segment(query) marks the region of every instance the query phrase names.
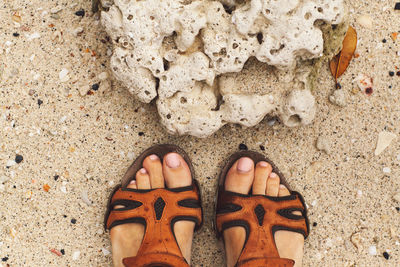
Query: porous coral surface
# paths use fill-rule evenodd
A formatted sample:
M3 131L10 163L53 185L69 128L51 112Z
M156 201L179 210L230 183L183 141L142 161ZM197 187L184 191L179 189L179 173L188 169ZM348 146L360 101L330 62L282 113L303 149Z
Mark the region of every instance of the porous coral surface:
M323 55L324 41L321 22L326 25L335 25L343 23L345 15L343 0L285 0L218 1L156 0L135 1L115 0L113 5L109 4L102 13L102 22L114 43L111 67L116 77L135 95L143 102L148 103L157 97L157 107L163 124L171 133L188 134L200 137L208 136L227 123L236 123L247 127L257 125L267 114L278 115L285 124L290 127L312 123L315 112L314 98L310 92L310 84L308 78L313 65L311 61ZM265 80L266 87L249 89L248 83L239 83L247 77L240 72L252 63L246 63L252 57L256 58L259 68L266 68L265 75L252 78Z

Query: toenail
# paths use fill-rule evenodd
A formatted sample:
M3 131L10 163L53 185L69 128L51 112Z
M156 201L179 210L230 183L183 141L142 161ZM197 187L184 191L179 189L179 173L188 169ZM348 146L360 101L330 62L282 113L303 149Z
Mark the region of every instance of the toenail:
M136 180L131 180L130 183L132 185L136 184Z
M158 156L153 154L154 155L150 155L149 158L153 161L157 160L158 158Z
M237 165L237 169L239 172L243 172L246 173L250 171L251 171L253 165L253 161L249 158L240 158Z
M268 163L263 161L262 161L258 164L262 167L268 167Z
M170 168L176 168L180 166L181 164L180 160L178 156L179 155L173 154L168 154L166 157L166 165Z
M147 172L145 168L141 168L143 169L140 169L140 173L142 174L146 174Z
M279 185L280 189L286 189L286 186L282 184Z
M276 173L272 172L270 175L271 178L277 178L278 177Z

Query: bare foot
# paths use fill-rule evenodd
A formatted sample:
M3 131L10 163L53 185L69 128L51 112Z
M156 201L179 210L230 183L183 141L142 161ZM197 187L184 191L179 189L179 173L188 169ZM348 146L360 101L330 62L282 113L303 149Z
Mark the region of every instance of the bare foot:
M170 153L165 156L162 163L157 155L149 155L143 162L143 167L136 174L136 180L131 181L127 188L140 189L165 188L176 188L192 185L192 179L189 167L182 157L176 153ZM136 256L142 242L144 234L144 226L140 224L133 223L115 226L110 230L110 235L112 246L113 261L115 267L124 267L121 260L124 258ZM174 230L177 242L183 255L190 265L191 250L194 228L196 223L189 221L180 221L175 223ZM117 206L114 208L123 208L123 206Z
M272 173L272 168L270 164L266 162L259 162L255 168L254 163L250 158L244 157L236 161L229 171L225 181L225 188L226 190L243 194L249 194L251 188L253 195L265 195L277 197L290 195L289 191L284 185L280 185L280 179L277 174ZM304 242L304 238L302 234L288 231L278 231L274 234L278 252L281 258L287 258L295 261L295 267L302 267L302 261ZM235 265L242 251L245 241L246 234L244 227L233 227L223 231L227 262L227 266L231 267ZM297 212L299 216L302 213Z

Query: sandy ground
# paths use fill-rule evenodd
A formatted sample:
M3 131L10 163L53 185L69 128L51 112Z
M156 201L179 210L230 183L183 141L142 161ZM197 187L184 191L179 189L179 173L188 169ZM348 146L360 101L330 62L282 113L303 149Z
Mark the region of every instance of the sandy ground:
M294 188L302 192L309 207L311 234L305 244L304 266L400 266L400 204L392 198L400 190L400 147L399 136L380 156L374 156L378 133L384 130L400 135L400 77L396 75L400 62L400 40L392 41L390 33L400 31L400 11L394 11L395 1L349 1L352 25L357 29L359 36L358 58L354 60L340 82L348 95L348 105L342 109L333 105L327 100L335 84L325 65L319 81L319 89L315 92L319 110L314 124L300 129L287 129L278 122L271 128L265 120L256 127L245 129L228 125L208 139L169 136L159 124L155 106L140 103L116 82L101 81L99 88L84 96L79 91L99 82L99 74L108 70L110 44L96 17L90 11L90 1L78 1L0 0L0 266L111 266L109 235L103 231L102 223L106 200L111 189L118 182L135 155L154 143L175 143L186 149L191 156L204 194L205 224L194 240L193 266L223 266L223 248L215 239L211 224L217 174L225 158L243 143L251 149L264 153L276 162ZM374 78L374 91L371 97L355 89L352 80L362 72ZM319 135L325 137L330 145L330 154L319 151L314 146ZM355 20L362 14L370 15L374 21L372 29L361 27ZM83 18L73 14L81 8L86 11ZM52 15L50 10L55 7L63 7L59 13ZM60 78L60 73L64 68L68 70L68 77ZM18 154L24 159L19 163L14 162ZM86 191L90 202L81 198ZM384 259L383 252L389 254L389 259ZM265 151L261 151L260 144L265 145ZM388 71L395 71L392 78Z

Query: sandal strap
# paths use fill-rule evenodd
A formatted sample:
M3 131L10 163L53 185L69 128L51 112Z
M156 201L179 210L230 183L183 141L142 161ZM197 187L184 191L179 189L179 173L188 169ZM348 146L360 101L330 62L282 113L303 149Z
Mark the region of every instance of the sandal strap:
M244 261L237 263L236 267L293 267L295 263L296 262L290 259L280 258L255 258L257 259L252 259Z
M246 241L238 262L245 262L250 259L275 258L279 258L279 254L277 250L274 238L274 233L279 230L286 230L301 233L306 238L309 232L305 206L303 199L299 193L295 192L288 196L284 197L273 197L262 195L245 195L220 189L218 195L218 199L216 221L217 234L222 237L222 232L226 229L237 226L245 227L246 233ZM300 211L303 215L295 215L291 213L294 211Z
M174 255L163 253L150 253L152 254L147 254L133 257L125 258L123 260L123 264L127 267L149 267L153 266L162 267L189 267L188 263L187 263L183 257L179 257Z
M185 220L191 221L195 222L197 230L201 225L203 220L199 187L195 181L191 186L173 189L168 189L138 190L119 187L114 193L111 199L106 219L106 228L110 229L115 226L128 223L139 223L145 225L145 231L142 243L137 254L137 258L143 255L162 254L166 254L180 258L183 260L183 256L176 241L173 229L175 222ZM125 205L124 209L113 209L117 205Z

